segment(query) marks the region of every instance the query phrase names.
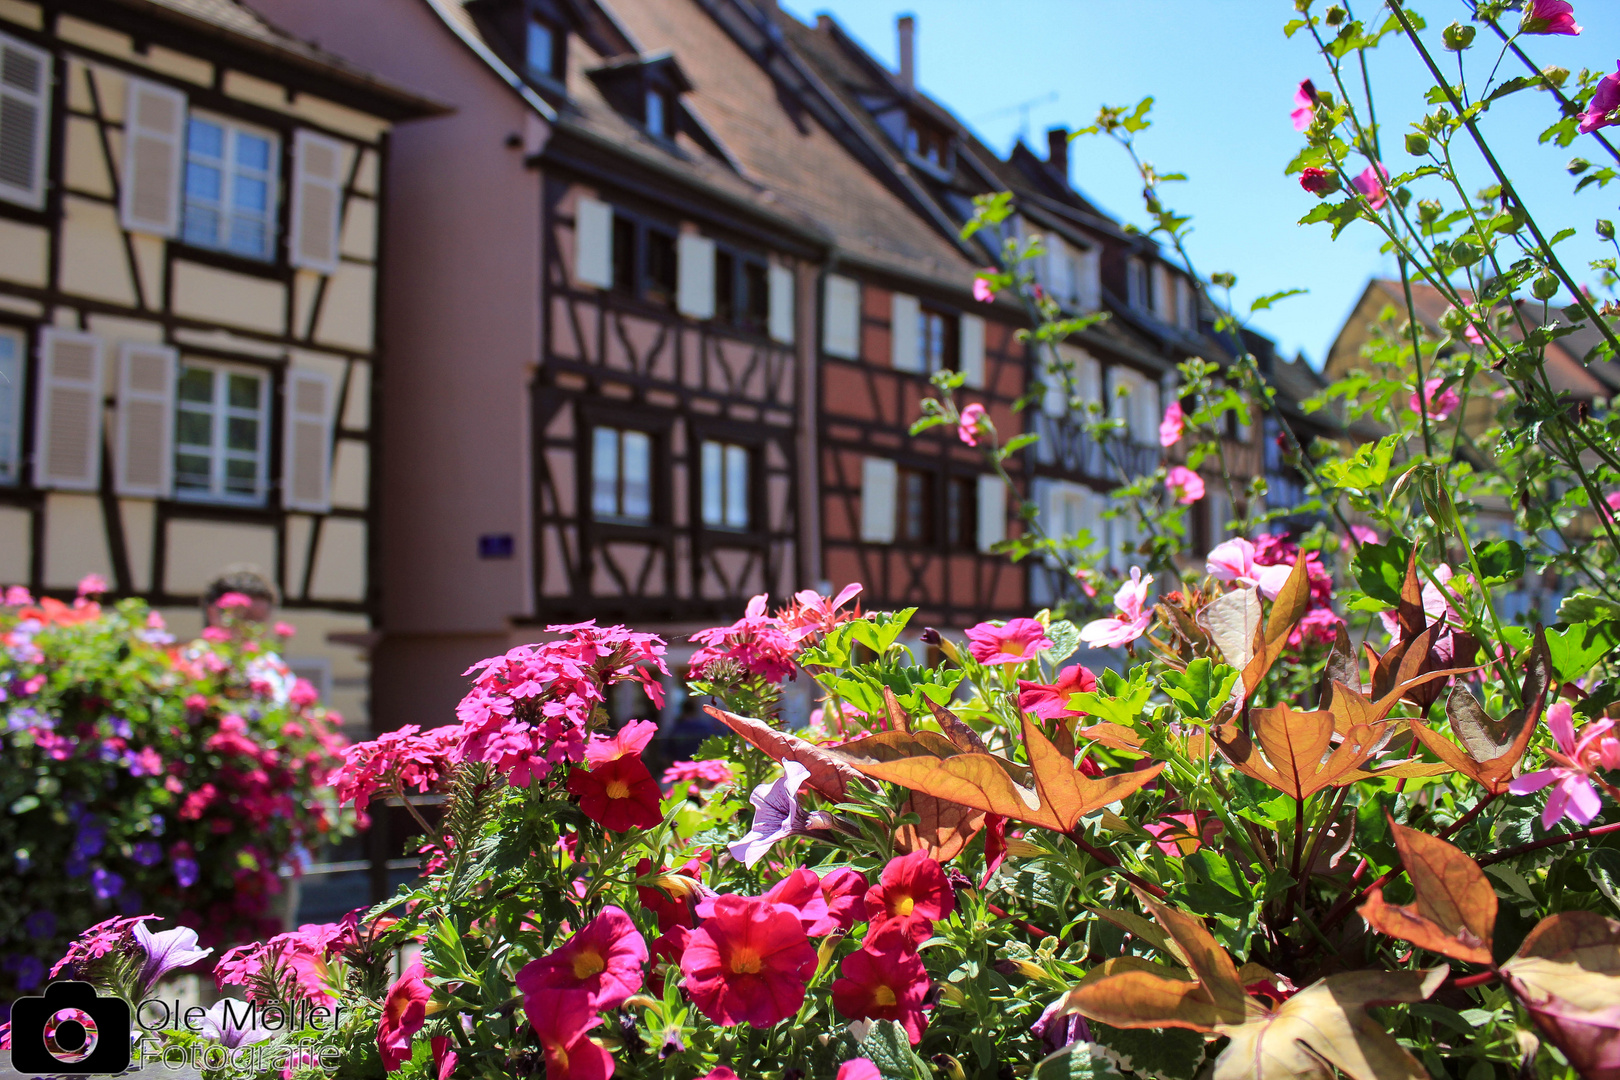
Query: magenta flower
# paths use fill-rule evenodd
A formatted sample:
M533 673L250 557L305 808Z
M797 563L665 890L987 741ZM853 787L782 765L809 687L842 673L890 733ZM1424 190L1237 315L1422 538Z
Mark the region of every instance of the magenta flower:
M1600 81L1579 124L1579 132L1589 133L1599 128L1613 125L1616 121L1614 114L1620 106L1620 69L1616 72L1606 76Z
M88 597L106 593L109 588L108 583L104 577L98 573L91 573L84 576L77 585L77 593L78 597Z
M1053 642L1047 637L1044 625L1031 618L1015 618L1000 627L986 621L966 630L970 653L980 664L993 665L1021 663L1034 658L1042 650L1052 648Z
M1366 526L1351 524L1350 529L1351 537L1341 537L1341 551L1347 553L1351 551L1352 547L1364 544L1380 544L1379 534L1374 530Z
M1620 491L1611 492L1605 496L1604 501L1611 515L1620 513Z
M961 411L958 429L958 435L961 441L969 446L977 446L978 438L985 423L986 411L983 405L975 403L969 405Z
M1522 16L1520 33L1534 34L1578 36L1583 28L1575 23L1572 7L1568 0L1532 0Z
M1151 609L1146 603L1148 590L1154 579L1151 575L1144 578L1139 567L1132 566L1130 580L1124 583L1116 593L1114 600L1117 611L1114 616L1090 622L1080 629L1081 641L1094 648L1111 648L1128 644L1144 634L1152 619Z
M1053 684L1044 684L1018 679L1020 709L1032 715L1051 720L1074 717L1085 714L1069 709L1068 704L1074 692L1094 692L1097 684L1094 674L1083 666L1077 664L1062 668Z
M1290 114L1295 131L1304 132L1309 128L1314 119L1317 102L1316 92L1313 82L1309 79L1304 79L1298 85L1293 98L1295 107Z
M1205 482L1199 474L1183 466L1177 465L1168 470L1165 483L1166 489L1172 493L1178 503L1185 505L1191 505L1202 499L1206 492Z
M1581 826L1589 823L1601 810L1602 800L1591 778L1600 769L1620 769L1620 736L1614 735L1615 721L1606 719L1587 725L1579 736L1574 732L1572 706L1561 701L1549 706L1546 713L1548 726L1554 736L1558 749L1545 751L1555 766L1514 779L1508 788L1514 795L1525 795L1555 785L1541 816L1542 827L1549 830L1564 815Z
M1460 404L1460 397L1453 388L1446 387L1442 392L1441 388L1445 381L1439 377L1424 381L1424 401L1415 393L1409 397L1409 410L1415 413L1427 413L1430 418L1437 421L1444 421L1453 413Z
M1385 185L1389 176L1387 169L1380 163L1374 163L1352 180L1352 185L1365 198L1372 210L1377 211L1386 204L1388 197Z
M1337 191L1340 185L1337 175L1327 170L1317 167L1308 167L1301 171L1299 184L1304 190L1320 198Z
M1184 429L1184 414L1179 401L1172 401L1166 408L1159 429L1159 440L1162 447L1169 447L1174 445L1182 436Z
M1233 538L1218 545L1206 556L1206 573L1220 581L1233 582L1246 586L1258 587L1267 598L1274 598L1286 582L1292 568L1285 565L1262 565L1255 561L1256 550L1251 542L1243 538Z
M996 273L995 268L988 268L975 276L973 284L973 296L976 301L983 303L991 303L995 297L995 291L988 279Z

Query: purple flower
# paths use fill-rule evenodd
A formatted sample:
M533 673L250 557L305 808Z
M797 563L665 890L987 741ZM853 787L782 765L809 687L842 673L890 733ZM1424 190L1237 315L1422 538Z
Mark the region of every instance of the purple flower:
M256 1025L258 1010L244 1002L228 999L222 999L209 1008L202 1019L200 1027L203 1034L216 1040L228 1049L255 1043L270 1037L274 1032L270 1029Z
M136 862L145 867L152 867L162 860L163 854L160 845L153 841L144 841L133 845L132 856Z
M810 775L808 768L794 761L783 761L784 776L774 781L758 786L749 798L756 809L752 826L747 834L728 848L732 856L750 867L759 861L777 841L808 832L809 815L800 805L797 797L799 789Z
M1580 121L1579 128L1580 133L1589 133L1603 127L1612 125L1615 121L1613 115L1620 103L1620 69L1617 72L1606 76L1600 81Z
M102 853L105 837L105 827L91 818L85 818L80 822L72 850L73 855L83 858L90 858Z
M64 871L70 877L81 877L88 873L90 868L87 859L75 853L71 853L64 863Z
M194 859L183 856L177 856L172 859L173 868L177 882L181 888L188 888L195 884L199 877L199 865Z
M97 867L92 874L92 891L98 900L109 901L115 898L123 889L123 880L121 876L104 868Z
M141 922L134 927L135 940L147 955L139 976L143 991L148 990L168 974L197 962L212 954L213 949L197 949L197 933L185 926L154 934Z
M19 990L26 992L37 989L43 981L46 973L44 963L35 956L13 955L6 958L3 965L5 969L13 973L15 982Z
M1351 181L1356 191L1364 197L1372 210L1376 211L1382 208L1388 200L1388 194L1385 186L1389 177L1388 171L1381 162L1371 165Z
M149 819L150 828L153 836L158 837L163 836L166 828L166 819L160 814L153 814Z
M1525 795L1555 785L1541 816L1542 827L1549 830L1562 817L1567 816L1579 825L1587 825L1602 809L1601 797L1591 781L1591 775L1601 769L1620 768L1620 737L1613 734L1615 720L1607 719L1588 724L1578 738L1574 730L1572 706L1561 700L1546 709L1547 724L1557 742L1557 750L1545 751L1555 767L1518 777L1508 787L1514 795Z
M127 740L133 737L133 730L128 720L120 717L115 717L110 720L110 725L115 734L120 737Z
M57 919L54 912L42 909L34 912L28 916L24 923L24 929L28 936L34 938L49 938L55 935L57 924Z
M1574 20L1572 5L1566 0L1531 0L1524 11L1520 28L1521 32L1529 34L1551 34L1571 36L1578 36L1582 29Z

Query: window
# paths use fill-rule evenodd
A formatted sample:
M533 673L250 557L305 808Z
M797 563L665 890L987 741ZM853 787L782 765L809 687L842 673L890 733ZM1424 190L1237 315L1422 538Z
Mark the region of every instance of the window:
M907 119L904 149L911 155L941 170L948 169L950 158L950 137L943 129L916 115L910 115Z
M897 538L903 541L918 544L931 544L934 539L933 498L933 476L925 472L909 469L900 469L898 475Z
M35 209L43 209L45 198L46 139L49 128L51 61L47 53L14 38L0 34L0 199Z
M715 256L715 320L753 332L765 332L770 314L769 279L767 267L763 262L720 249Z
M20 472L20 444L23 396L22 389L25 349L25 337L19 330L0 328L0 483L13 484L18 481Z
M186 157L183 239L188 243L267 261L274 259L278 144L275 136L223 121L194 115L189 120Z
M1150 309L1152 303L1151 284L1146 264L1140 258L1132 257L1127 261L1127 303L1133 308L1145 311Z
M662 138L670 138L673 134L673 111L669 96L660 88L648 87L645 93L644 116L645 127L650 134Z
M975 550L977 546L977 483L973 477L948 477L946 489L946 539L948 547L958 550Z
M702 522L707 527L743 531L750 527L749 451L743 446L704 440L701 447L701 471Z
M177 497L208 501L262 503L267 488L268 380L264 373L245 368L189 362L182 364L177 393L174 486Z
M673 307L676 299L678 268L675 234L648 227L645 231L645 271L641 285L642 298L660 306Z
M527 23L525 50L525 61L532 74L549 77L557 76L559 68L558 46L562 38L547 22L532 16Z
M957 366L958 348L957 321L953 316L923 307L919 312L919 333L918 342L922 371L930 375L947 368L953 369Z
M651 437L645 432L597 426L593 431L592 454L592 508L595 519L636 524L649 524L652 518L651 461Z
M614 291L627 296L633 296L663 307L675 307L678 276L677 242L673 232L645 225L615 209L612 219L612 270Z
M637 230L634 222L615 212L612 219L612 275L614 291L627 295L635 295L637 291Z

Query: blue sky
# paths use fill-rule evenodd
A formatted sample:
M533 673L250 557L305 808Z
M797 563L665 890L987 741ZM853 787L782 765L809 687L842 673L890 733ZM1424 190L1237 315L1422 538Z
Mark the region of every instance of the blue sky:
M1282 171L1302 143L1288 120L1294 86L1303 77L1330 82L1307 34L1286 40L1281 28L1294 14L1291 0L1214 3L1209 0L915 0L900 7L866 0L788 0L783 6L807 21L824 10L891 67L896 56L895 16L909 12L917 17L917 66L920 85L952 109L998 152L1005 152L1020 129L1019 102L1040 101L1028 109L1027 142L1043 153L1048 126L1087 126L1100 104L1131 104L1153 95L1155 126L1141 137L1140 153L1163 172L1186 172L1189 182L1171 186L1171 206L1195 219L1191 250L1200 273L1236 272L1239 300L1295 286L1311 290L1256 318L1254 326L1318 364L1369 276L1395 270L1371 225L1358 224L1331 242L1326 227L1296 225L1315 201ZM1558 251L1576 280L1596 280L1587 263L1604 253L1592 231L1595 218L1620 218L1620 183L1575 194L1564 165L1577 154L1597 163L1605 152L1584 137L1567 149L1536 145L1537 134L1556 117L1551 96L1527 91L1500 103L1485 117L1484 133L1547 235L1569 225L1579 232ZM1371 70L1386 154L1396 172L1413 162L1400 147L1408 124L1424 111L1421 61L1403 38L1390 37L1380 49ZM1610 0L1574 0L1582 36L1523 38L1527 53L1540 64L1612 71L1620 48L1620 4ZM1071 146L1071 177L1098 205L1124 220L1143 221L1136 177L1123 150L1101 137L1086 137ZM1429 20L1431 40L1446 23L1466 16L1461 0L1420 0L1412 5ZM1496 54L1477 45L1469 56L1487 71ZM1484 184L1484 170L1470 162L1470 187ZM1510 56L1501 70L1521 74Z

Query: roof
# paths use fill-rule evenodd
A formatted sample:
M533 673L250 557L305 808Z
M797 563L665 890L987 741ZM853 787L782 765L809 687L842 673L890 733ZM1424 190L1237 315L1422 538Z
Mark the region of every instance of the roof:
M234 44L271 56L337 82L372 99L382 115L391 120L443 114L450 111L447 106L380 77L277 28L247 6L234 0L113 0L132 12L164 19L209 36L230 39Z

